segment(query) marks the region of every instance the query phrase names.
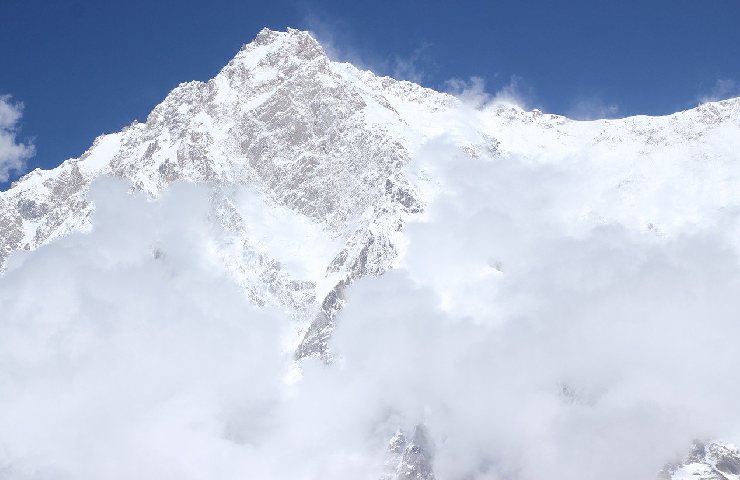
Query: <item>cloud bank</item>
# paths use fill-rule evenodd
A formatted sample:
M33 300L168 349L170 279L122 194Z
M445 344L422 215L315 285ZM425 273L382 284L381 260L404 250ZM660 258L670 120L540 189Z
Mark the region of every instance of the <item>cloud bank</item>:
M736 438L740 418L733 407L740 398L740 389L729 380L740 357L734 344L740 329L734 317L739 305L734 293L740 284L737 250L731 237L738 220L735 212L717 213L710 227L665 239L612 222L592 226L572 225L563 214L578 206L564 192L577 188L577 179L561 168L540 166L534 169L509 158L480 162L457 155L442 142L430 145L426 153L441 170L435 177L447 180L449 189L430 206L428 220L408 227L410 242L403 269L378 279L367 280L350 294L336 340L352 366L357 383L374 384L364 398L383 398L403 417L426 425L436 446L435 467L438 478L590 479L654 478L666 461L680 459L694 438Z
M740 267L733 233L740 227L736 208L709 213L704 225L665 238L615 222L572 223L573 214L589 199L578 195L580 159L553 165L520 162L515 158L469 158L443 136L422 147L417 159L440 184L441 191L428 206L423 218L407 226L408 248L397 269L377 278L366 278L351 286L330 347L338 360L330 366L308 358L297 377L285 340L294 327L281 313L252 307L218 262L207 187L177 184L155 201L127 192L129 186L114 180L97 181L90 192L96 207L90 233L71 235L39 250L14 254L0 282L0 470L7 478L143 479L262 478L380 478L387 444L394 432L424 424L434 449L434 469L439 479L554 480L653 478L664 463L682 456L694 438L738 438L740 389L736 384Z
M33 156L35 150L32 144L21 143L17 139L17 126L22 116L23 108L23 103L13 101L10 95L0 95L0 182L7 182L11 172L19 172L24 169L26 160Z

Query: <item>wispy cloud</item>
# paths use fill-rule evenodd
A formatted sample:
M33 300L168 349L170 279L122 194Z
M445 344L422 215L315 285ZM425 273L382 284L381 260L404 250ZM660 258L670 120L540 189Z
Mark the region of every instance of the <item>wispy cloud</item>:
M444 85L447 92L452 94L458 97L465 102L472 105L477 108L481 108L488 105L502 104L507 105L514 105L524 109L530 108L532 103L532 89L528 89L523 86L522 78L512 74L508 83L504 85L494 93L490 93L486 91L486 84L484 79L477 76L473 76L466 80L458 78L453 78L446 81Z
M430 74L438 69L430 53L431 44L427 42L420 43L413 51L406 55L383 55L371 49L363 48L358 40L354 38L350 28L341 21L314 13L305 14L304 25L319 42L332 60L349 62L359 68L372 71L377 74L390 76L400 80L406 80L421 84L426 83L430 78Z
M613 118L618 116L620 111L619 106L615 103L607 102L599 96L579 97L570 108L566 112L566 116L579 120L590 120L606 118Z
M700 94L697 100L701 104L709 102L717 101L737 96L740 96L740 83L730 78L718 78L715 83L709 91Z
M407 56L394 56L390 61L392 68L392 76L397 79L408 80L416 83L423 84L428 78L430 69L433 69L434 62L428 53L431 44L424 43Z
M0 95L0 182L7 182L11 172L20 172L25 166L25 161L36 153L33 144L20 142L17 138L18 124L22 117L23 109L23 104L20 102L14 102L10 95Z

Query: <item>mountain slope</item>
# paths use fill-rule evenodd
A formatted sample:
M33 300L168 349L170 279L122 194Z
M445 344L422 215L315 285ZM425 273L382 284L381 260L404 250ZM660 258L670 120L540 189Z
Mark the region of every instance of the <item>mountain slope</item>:
M578 238L603 225L618 225L647 244L660 245L717 222L715 214L737 208L740 173L740 99L711 103L665 117L641 117L583 122L508 105L471 106L456 97L331 61L310 33L298 31L276 32L265 29L210 81L182 83L140 123L98 138L88 151L50 171L34 170L0 195L0 266L10 265L13 251L33 250L77 231L88 231L94 207L87 194L93 180L108 175L129 180L133 188L155 199L178 181L207 184L211 190L209 216L220 233L213 254L254 305L276 308L294 317L297 331L292 344L298 358L315 356L331 361L330 340L337 316L345 303L345 288L360 278L378 276L397 266L409 265L407 225L424 228L430 206L441 197L459 195L471 182L465 178L470 167L502 175L535 172L514 193L506 196L495 189L481 193L499 205L522 201L565 234ZM418 445L429 445L423 425L414 425L413 432L399 432L391 442L388 478L432 478L431 455ZM465 295L471 278L479 274L460 262L438 277L420 268L417 280L442 292L446 310L474 316L478 306ZM484 282L507 271L507 259L489 258ZM736 230L727 230L728 241L737 247ZM542 226L529 218L521 218L523 225ZM442 167L440 158L449 159L450 165Z
M71 159L50 172L33 171L0 196L3 214L0 263L14 250L35 248L70 232L86 228L92 207L84 198L91 180L105 174L129 179L135 187L155 196L175 180L206 182L218 187L212 204L216 217L224 228L224 260L255 303L281 305L304 316L317 314L316 308L338 285L360 275L382 273L395 258L392 238L406 214L420 211L420 201L400 171L409 158L412 142L407 119L396 111L382 93L395 94L401 107L415 112L432 112L454 103L454 99L409 83L377 78L348 66L331 63L317 42L306 33L292 30L286 33L264 30L211 81L183 83L152 111L145 123L135 123L119 133L103 136L79 159ZM296 239L287 239L284 253L274 241L260 242L259 233L249 230L258 222L244 216L262 214L258 210L272 210L278 219L318 242L310 257L282 258L296 253ZM241 185L247 185L253 194L247 199L236 199L230 188ZM283 264L288 261L298 264L294 273ZM240 208L239 202L263 206Z

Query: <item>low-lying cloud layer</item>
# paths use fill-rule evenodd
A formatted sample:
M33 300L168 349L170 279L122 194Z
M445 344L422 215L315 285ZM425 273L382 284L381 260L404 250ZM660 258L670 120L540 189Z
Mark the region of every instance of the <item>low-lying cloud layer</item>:
M577 180L558 167L530 167L508 159L483 162L445 154L441 144L429 149L451 189L429 208L430 221L409 226L410 245L404 271L359 285L348 302L336 340L350 358L363 351L362 368L354 377L379 384L373 393L393 397L388 403L408 406L404 416L426 424L438 447L435 467L439 478L609 479L654 478L664 461L678 458L694 438L732 437L740 421L734 407L740 399L740 391L731 380L740 355L734 346L740 330L734 315L740 306L735 293L740 285L737 254L730 237L738 225L736 212L708 213L712 227L668 238L610 223L593 226L571 224L568 212L577 207L565 192L578 189Z
M388 439L398 430L424 423L434 446L434 469L439 479L547 479L555 480L653 478L665 462L682 455L695 438L731 438L738 432L740 389L734 380L740 354L737 348L740 271L733 235L739 226L735 208L712 213L705 226L666 238L611 222L575 224L571 221L578 202L576 171L497 158L470 159L442 138L418 153L443 187L421 220L407 226L408 248L399 268L380 277L361 280L351 287L330 347L338 360L329 366L311 358L302 363L300 379L292 375L292 353L282 347L293 326L279 313L253 307L229 279L213 253L214 233L208 218L208 189L177 184L155 202L127 193L127 186L112 180L98 181L90 194L97 205L90 234L74 234L34 252L15 254L0 282L0 473L9 478L141 479L264 478L380 478Z

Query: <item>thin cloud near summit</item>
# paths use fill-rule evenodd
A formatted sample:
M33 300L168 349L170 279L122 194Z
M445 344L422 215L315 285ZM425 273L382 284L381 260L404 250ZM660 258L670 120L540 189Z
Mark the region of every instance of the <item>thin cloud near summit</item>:
M19 173L23 171L26 165L27 160L33 156L35 152L35 148L32 142L18 140L19 124L23 114L24 106L22 102L14 101L11 95L0 95L0 183L8 181L9 177L11 173Z

